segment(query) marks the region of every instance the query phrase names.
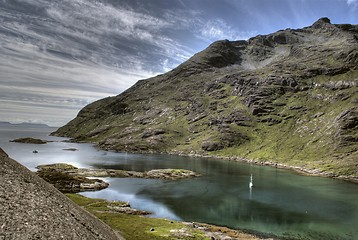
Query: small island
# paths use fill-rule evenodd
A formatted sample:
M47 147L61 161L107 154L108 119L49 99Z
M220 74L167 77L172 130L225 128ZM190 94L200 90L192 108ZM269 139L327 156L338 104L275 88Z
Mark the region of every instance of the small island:
M80 149L74 148L66 148L61 150L68 151L77 151Z
M37 166L37 174L45 180L53 185L62 192L69 193L74 193L84 191L94 191L103 189L108 187L110 185L101 179L94 179L91 177L114 177L125 178L129 177L136 178L162 179L171 180L175 180L200 176L200 175L190 170L178 169L158 169L142 172L121 170L109 169L88 169L75 167L69 164L61 163L42 165Z
M59 190L64 193L77 193L83 191L95 191L103 189L108 187L109 185L108 183L102 180L98 179L92 179L72 173L72 170L78 169L72 165L64 164L52 164L50 165L46 165L38 166L37 174L42 178L53 185Z
M12 142L21 143L32 144L47 144L49 141L33 138L27 137L25 138L20 138L12 140L9 141Z

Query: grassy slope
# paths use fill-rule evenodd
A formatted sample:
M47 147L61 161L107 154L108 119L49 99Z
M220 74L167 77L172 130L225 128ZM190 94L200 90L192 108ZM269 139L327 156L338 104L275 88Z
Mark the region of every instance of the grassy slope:
M112 125L108 130L84 140L97 143L107 139L116 138L123 139L110 146L110 149L123 151L123 145L145 146L142 150L146 151L146 146L151 147L150 139L142 139L142 133L148 129L165 129L164 140L160 142L154 142L154 150L159 152L208 154L220 156L230 156L243 157L255 160L276 162L294 166L299 166L311 169L318 169L338 175L357 175L356 160L356 145L342 147L338 146L334 135L337 129L335 119L341 112L357 105L353 102L358 98L357 87L340 90L331 90L320 87L296 93L289 92L276 99L276 103L286 103L275 108L276 113L271 117L284 116L281 123L273 125L257 121L258 117L254 117L249 126L240 126L230 123L229 128L249 136L249 141L218 151L210 152L203 151L201 147L203 142L208 139L216 139L220 141L221 132L217 126L209 126L208 122L213 118L227 116L234 110L239 110L250 113L250 109L242 103L242 98L229 95L222 99L215 99L211 96L198 94L196 101L203 102L203 114L208 113L204 118L192 123L188 120L189 116L185 111L192 103L187 101L168 100L165 95L158 97L148 106L148 110L139 110L142 106L130 103L133 109L136 109L136 116L148 117L150 123L142 124L136 121L136 117L128 114L117 117L113 116L102 120L91 119L93 122L86 120L86 125L77 130L86 133L90 130L86 127L91 125L90 129L95 129L94 125ZM350 79L358 79L358 71L353 71L324 79L320 76L306 81L317 83L331 81L346 81ZM217 107L216 111L207 111L208 107L214 102ZM232 91L231 87L224 84L222 88L229 93ZM340 95L348 96L344 101L334 97ZM302 106L302 109L289 109L294 106ZM126 142L129 135L133 140ZM127 151L137 151L138 147ZM354 151L350 156L345 153ZM174 93L173 96L179 95L182 93ZM173 108L184 109L174 111ZM142 90L143 96L147 93Z
M72 201L81 206L107 224L116 231L120 232L123 237L128 240L160 240L171 239L182 240L186 239L199 240L208 240L212 238L206 234L203 230L199 230L181 222L155 218L150 218L138 215L125 214L112 211L108 206L109 205L115 206L123 204L120 202L109 202L105 200L89 198L76 194L66 194ZM228 228L202 224L197 224L199 226L203 226L208 231L210 231L215 234L212 236L231 236L237 239L258 239L258 237L244 233L240 231L227 229Z
M137 215L132 215L114 212L106 206L112 204L102 199L95 199L87 198L77 194L67 194L65 195L77 204L83 207L88 211L93 214L114 229L120 232L123 237L128 240L137 240L156 239L160 240L164 239L188 239L183 237L176 237L170 232L174 230L186 229L193 237L187 238L192 239L203 240L208 238L204 236L203 232L196 231L184 224L179 222L162 219L149 218ZM154 232L150 230L154 228Z
M343 147L339 146L334 136L337 129L335 123L335 119L341 112L352 107L356 106L355 100L358 99L358 94L357 87L341 90L330 90L319 88L308 91L294 94L290 93L282 96L275 101L279 102L283 102L287 105L280 108L280 114L290 117L277 125L270 126L265 123L258 123L254 128L248 128L244 129L251 138L251 141L237 147L230 148L214 153L215 155L232 156L240 156L255 160L270 161L282 163L289 165L305 167L309 169L316 168L328 172L340 175L357 175L356 161L357 153L357 145ZM354 71L348 73L324 79L321 76L310 80L317 83L331 81L345 81L351 79L358 79L358 72ZM343 95L348 97L344 101L333 98L339 95ZM288 109L291 106L303 106L303 109L293 110ZM354 153L348 157L346 154L352 151Z
M268 60L273 59L273 62L264 67L253 70L244 69L237 65L219 68L207 66L212 54L217 55L223 45L215 44L169 73L139 82L134 86L118 96L101 100L90 105L80 112L79 116L58 131L58 135L73 137L78 141L94 142L105 149L134 152L161 152L241 157L262 161L270 161L324 171L336 175L357 176L357 141L346 144L340 144L340 138L336 136L339 129L337 118L343 111L356 106L358 101L358 92L357 88L358 74L354 61L356 52L351 33L339 30L334 25L321 29L308 28L296 32L282 31L276 34L285 33L289 39L302 39L293 45L289 55L280 55L282 48L290 51L290 46L286 44L269 43L275 47L264 46L260 43L262 36L255 39L240 53L258 65L263 62L261 58L251 53L253 49L267 51L264 56ZM274 110L264 116L252 115L252 106L246 101L252 96L264 97L258 105L269 105ZM270 82L270 78L279 81L286 76L297 81L299 90L292 88L281 94L280 89L289 87ZM221 121L236 112L250 119L243 124L233 122L225 123ZM225 145L222 150L208 152L202 149L203 143L208 141ZM333 89L325 85L340 83L354 82L352 87ZM164 130L164 134L143 137L146 132L157 129ZM331 70L347 68L351 70L330 74L324 73ZM228 76L237 74L233 81L220 81ZM352 56L351 65L347 65L345 56ZM276 123L264 122L268 118L280 120ZM357 132L352 132L348 134L358 140ZM236 92L237 87L245 90L242 95ZM220 123L210 124L216 119L220 119ZM259 96L266 91L270 94ZM315 73L310 77L307 73ZM243 85L238 83L244 79Z

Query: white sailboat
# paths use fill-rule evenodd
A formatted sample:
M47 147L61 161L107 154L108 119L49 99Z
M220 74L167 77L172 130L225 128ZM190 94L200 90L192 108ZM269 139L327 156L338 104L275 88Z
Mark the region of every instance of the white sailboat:
M253 186L253 177L251 173L251 175L249 185L250 190Z

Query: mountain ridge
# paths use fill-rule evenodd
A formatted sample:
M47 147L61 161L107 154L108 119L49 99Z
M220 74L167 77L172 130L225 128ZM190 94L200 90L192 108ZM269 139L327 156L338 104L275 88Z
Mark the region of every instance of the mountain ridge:
M288 29L265 35L259 35L248 40L233 41L223 40L212 43L208 48L196 54L185 62L167 73L148 79L139 81L133 86L121 94L94 102L81 110L76 118L56 131L53 135L71 137L76 141L92 142L104 149L118 151L143 152L157 152L245 158L260 162L269 161L286 165L318 170L333 176L344 176L357 177L358 123L358 95L357 91L358 73L358 25L344 24L332 24L328 18L321 18L311 26L300 29Z
M18 123L13 123L4 121L0 121L0 126L15 126L32 127L40 128L47 127L51 127L47 125L46 124L36 123L30 123L26 122Z

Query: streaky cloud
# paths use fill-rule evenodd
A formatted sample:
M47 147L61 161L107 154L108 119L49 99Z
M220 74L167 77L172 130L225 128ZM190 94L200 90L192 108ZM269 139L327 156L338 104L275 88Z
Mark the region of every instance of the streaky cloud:
M104 97L116 95L133 85L136 81L154 76L171 70L214 41L224 39L234 40L247 39L262 32L260 28L270 31L280 23L280 27L303 26L311 23L318 18L317 13L324 10L311 7L325 3L321 0L313 1L303 0L299 1L275 0L275 4L257 0L247 1L234 1L224 0L219 3L213 0L199 1L182 0L168 1L112 0L0 0L0 104L6 104L8 112L12 101L15 109L29 110L32 104L37 110L23 116L31 116L39 120L43 118L50 119L46 112L60 104L69 110L69 114L62 111L67 117L60 118L63 124L72 118L74 109L79 110L88 103ZM357 0L336 0L352 19L356 19ZM17 116L13 113L12 117L17 119L22 118L20 110ZM26 109L18 108L22 104L26 105ZM292 21L286 16L294 16ZM7 118L3 113L0 119ZM59 122L54 116L53 121Z

